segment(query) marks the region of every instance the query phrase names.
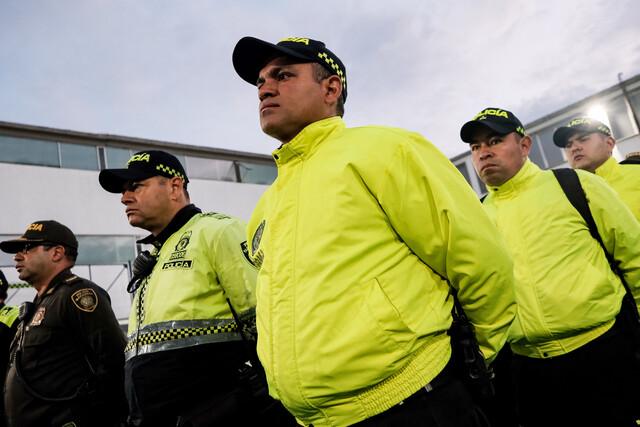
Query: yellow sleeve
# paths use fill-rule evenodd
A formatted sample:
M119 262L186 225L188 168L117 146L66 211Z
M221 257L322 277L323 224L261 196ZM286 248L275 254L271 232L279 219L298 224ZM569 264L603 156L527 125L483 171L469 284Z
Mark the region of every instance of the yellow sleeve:
M233 217L218 237L215 247L215 269L220 283L235 310L240 314L256 306L256 298L255 294L256 286L257 269L250 259L247 250L245 232L246 224L242 220Z

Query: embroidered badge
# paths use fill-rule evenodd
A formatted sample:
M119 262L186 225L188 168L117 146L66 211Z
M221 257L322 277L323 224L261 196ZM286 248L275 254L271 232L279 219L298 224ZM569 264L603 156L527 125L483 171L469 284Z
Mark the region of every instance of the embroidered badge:
M192 232L193 231L189 230L184 233L181 237L175 248L176 252L185 250L189 243Z
M98 304L98 299L96 294L93 289L87 288L76 291L71 297L74 304L81 310L87 312L93 312Z
M257 267L257 266L252 260L250 255L249 254L248 245L246 241L243 241L241 244L241 249L243 254L245 258L249 263L251 265L255 267Z
M259 248L262 236L264 231L265 225L265 220L263 220L256 230L253 237L252 242L252 254L255 255L258 248Z
M35 313L29 325L30 326L39 326L44 319L45 315L45 307L40 307Z

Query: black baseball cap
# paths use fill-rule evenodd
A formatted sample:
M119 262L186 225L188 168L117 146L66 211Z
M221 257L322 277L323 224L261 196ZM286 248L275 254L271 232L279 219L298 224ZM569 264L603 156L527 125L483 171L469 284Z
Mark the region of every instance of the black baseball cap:
M485 126L502 135L506 135L513 132L520 134L522 136L526 135L523 125L515 115L509 111L498 108L489 107L485 109L474 117L472 120L464 124L461 129L460 136L463 142L470 143L476 129L480 126Z
M0 242L0 250L7 253L17 253L21 251L26 243L52 243L65 246L77 250L78 248L78 242L74 234L69 228L58 222L53 220L35 221L30 225L24 234L19 238L6 241Z
M99 175L99 181L101 186L107 191L113 193L122 193L124 183L128 181L137 181L146 179L155 176L163 176L171 178L176 176L182 179L186 185L189 181L183 167L176 157L164 151L158 150L141 151L133 155L124 169L106 169L101 171Z
M587 117L575 118L565 126L559 128L554 132L553 139L555 145L562 148L566 147L569 138L574 134L578 132L585 132L589 133L598 132L608 136L612 136L610 128L603 123L595 119Z
M4 274L0 269L0 299L6 299L7 297L7 293L9 288L9 284Z
M280 56L288 56L298 59L302 62L313 62L318 63L342 80L342 94L345 101L347 96L346 68L340 59L326 47L323 42L303 37L288 37L274 44L247 36L239 40L234 49L232 57L234 68L241 78L251 84L256 86L260 70L271 60Z

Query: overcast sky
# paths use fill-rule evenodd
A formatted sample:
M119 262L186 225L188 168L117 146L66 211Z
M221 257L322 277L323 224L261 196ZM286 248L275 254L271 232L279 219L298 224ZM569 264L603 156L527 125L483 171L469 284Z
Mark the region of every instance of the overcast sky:
M616 84L618 72L626 79L640 73L640 0L482 0L416 1L332 0L317 1L119 0L0 0L0 120L55 128L136 137L268 154L279 145L261 132L258 121L257 89L236 76L230 58L236 42L246 34L274 42L289 36L303 36L321 40L346 64L349 92L344 119L349 127L373 124L396 126L420 132L450 157L467 149L459 140L459 127L486 106L500 107L513 111L525 124Z

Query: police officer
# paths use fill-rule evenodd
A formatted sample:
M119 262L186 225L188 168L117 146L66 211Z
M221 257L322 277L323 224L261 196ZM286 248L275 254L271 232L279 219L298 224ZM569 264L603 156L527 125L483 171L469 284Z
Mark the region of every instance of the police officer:
M552 171L542 171L528 159L532 141L519 120L509 111L498 108L486 108L460 129L461 140L470 145L474 167L489 191L483 205L504 237L514 258L518 315L510 330L509 339L514 356L511 366L519 424L526 427L555 425L630 426L640 422L640 373L634 357L635 351L618 317L626 291L620 277L612 271L604 251L590 233L587 223L570 202ZM599 233L608 251L619 264L620 274L628 283L637 305L640 305L640 251L638 244L640 225L615 191L600 177L582 170L576 170Z
M126 351L125 386L131 414L130 421L135 426L175 426L179 416L181 423L211 416L202 425L240 422L259 413L249 401L252 396L242 379L257 374L261 380L262 370L258 363L253 364L254 371L247 370L248 348L255 347L255 340L238 323L251 330L255 324L255 288L256 268L250 261L246 252L245 222L221 213L203 213L191 203L187 188L188 178L183 167L175 156L158 149L138 152L128 161L125 169L108 169L101 172L99 178L101 186L109 192L122 194L121 200L130 225L150 231L150 235L138 242L153 245L152 253L135 261L146 260L147 270L139 273L132 283L138 287L130 314Z
M619 164L611 154L616 142L612 135L610 128L603 123L595 119L587 117L580 117L572 120L566 125L558 128L554 133L553 138L555 145L565 149L568 161L572 168L586 170L604 178L616 191L638 220L640 221L640 168L633 161L629 161L625 164Z
M480 348L490 360L504 343L515 312L512 261L501 238L462 176L445 156L419 134L401 129L375 126L348 129L342 119L347 92L347 72L341 60L320 41L302 37L286 38L275 44L247 36L236 44L232 62L240 77L257 88L261 130L282 144L273 154L278 167L278 178L259 201L248 224L250 252L260 266L258 281L258 350L268 376L270 391L306 426L343 426L361 423L368 426L404 425L480 426L476 408L450 362L452 349L447 331L452 324L450 286L458 291L459 299L476 328Z
M9 284L3 272L0 270L0 368L2 371L2 383L4 384L5 375L9 359L10 344L14 337L18 326L18 306L5 306ZM3 402L0 402L0 426L5 426L4 406Z
M35 288L37 295L32 303L23 303L20 316L21 324L11 347L11 360L6 380L4 399L9 427L74 426L119 426L126 417L123 390L123 352L125 340L111 307L108 294L94 283L73 274L70 269L75 265L78 247L77 239L70 229L55 220L33 222L21 238L0 242L0 250L15 254L16 267L20 278Z

